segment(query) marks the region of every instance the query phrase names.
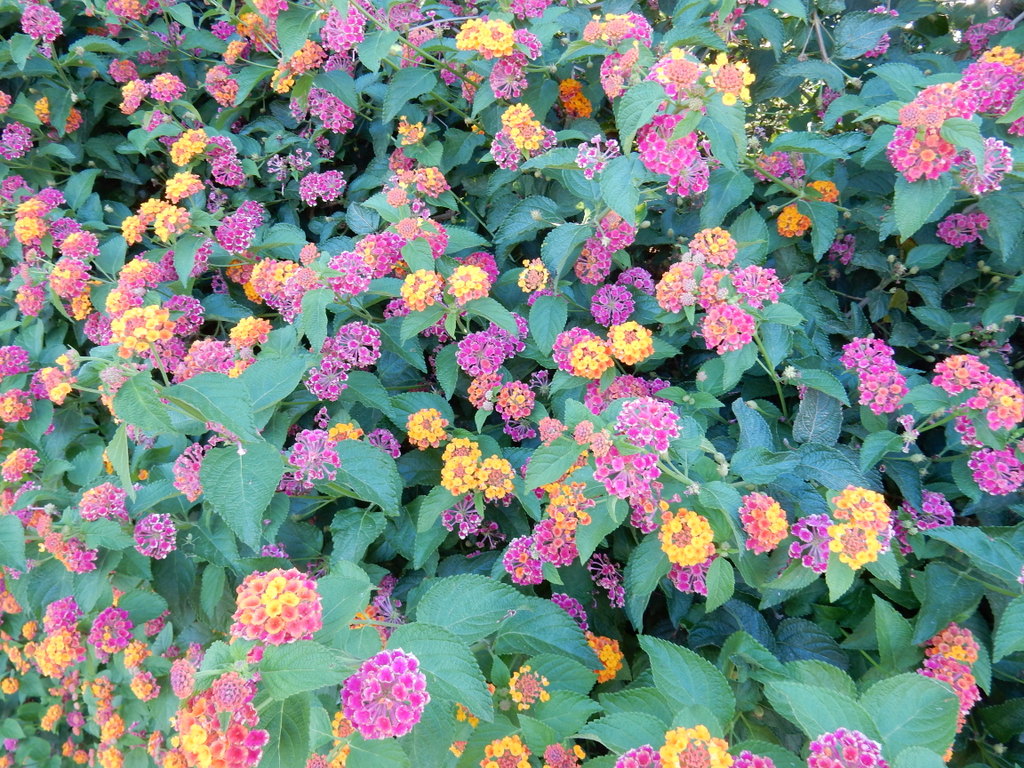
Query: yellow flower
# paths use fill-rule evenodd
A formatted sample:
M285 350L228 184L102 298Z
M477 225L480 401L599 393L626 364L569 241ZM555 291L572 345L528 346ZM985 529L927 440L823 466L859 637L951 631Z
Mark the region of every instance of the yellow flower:
M837 554L839 560L856 570L868 563L875 562L881 550L881 543L875 530L855 523L843 523L828 526L829 550Z
M629 321L624 323L613 325L608 330L608 342L613 356L622 363L632 365L640 362L651 356L654 352L652 332L635 321Z
M466 21L462 26L456 37L456 45L459 50L477 51L485 59L510 56L514 50L514 30L509 23L499 20L489 20L482 18L474 18Z
M409 441L420 450L424 450L429 447L438 447L440 443L446 436L445 428L448 424L447 419L443 418L437 409L429 408L410 414L407 420L406 429Z
M182 133L170 148L171 159L174 164L181 166L185 165L204 152L208 142L208 137L203 129L190 129Z
M689 509L679 508L674 515L667 511L662 514L662 525L659 532L661 547L672 563L684 567L698 565L709 559L715 552L712 529L707 518Z
M750 101L749 85L753 83L756 78L745 61L740 61L729 63L726 53L718 53L714 63L708 67L710 73L706 78L707 84L722 93L723 103L728 106L736 104L738 100Z
M449 277L447 289L450 295L454 297L457 305L462 306L472 300L487 296L491 283L489 276L481 267L470 264L464 264L457 267Z
M685 766L689 768L730 768L734 760L728 753L728 744L724 739L712 738L706 726L698 725L693 728L677 728L666 733L666 740L660 751L663 767L670 768Z
M618 642L612 638L598 635L588 631L584 634L589 645L594 651L602 665L601 669L595 671L598 683L603 683L614 679L618 671L622 669L624 656L621 651Z
M401 295L411 311L421 311L440 301L443 278L435 272L426 270L418 270L406 276L401 287Z
M183 199L195 194L203 189L203 184L201 179L195 174L188 172L179 172L167 180L165 187L165 196L171 203L178 203Z

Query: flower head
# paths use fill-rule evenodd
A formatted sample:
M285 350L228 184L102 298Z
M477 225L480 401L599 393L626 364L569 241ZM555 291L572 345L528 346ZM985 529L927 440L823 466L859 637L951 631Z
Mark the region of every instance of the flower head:
M322 603L315 581L294 569L283 570L278 568L267 572L255 572L247 575L237 589L236 609L233 615L232 636L257 640L273 645L278 645L311 638L322 626Z
M342 712L365 739L382 739L402 736L410 732L419 721L423 711L431 697L426 688L426 677L419 667L419 661L415 656L400 649L383 650L364 662L355 674L347 679L341 692Z

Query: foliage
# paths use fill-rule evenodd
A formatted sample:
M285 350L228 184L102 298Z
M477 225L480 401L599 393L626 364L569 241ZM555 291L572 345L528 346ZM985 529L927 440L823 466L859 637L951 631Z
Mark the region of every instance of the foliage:
M476 766L650 766L737 767L1011 765L1024 761L1024 530L1022 516L1024 394L1016 382L1024 264L1024 185L1018 161L1024 144L1024 34L981 6L902 0L872 9L853 0L464 2L133 0L0 1L0 241L5 281L0 320L0 477L0 766Z

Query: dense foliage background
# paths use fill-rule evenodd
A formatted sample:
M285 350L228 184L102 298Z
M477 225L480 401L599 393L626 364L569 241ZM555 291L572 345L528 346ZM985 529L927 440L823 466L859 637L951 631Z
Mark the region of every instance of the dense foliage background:
M873 7L855 0L303 2L0 0L0 245L3 261L0 355L0 766L459 767L873 768L1010 767L1024 760L1023 394L1017 382L1024 259L1024 28L981 5L908 1Z

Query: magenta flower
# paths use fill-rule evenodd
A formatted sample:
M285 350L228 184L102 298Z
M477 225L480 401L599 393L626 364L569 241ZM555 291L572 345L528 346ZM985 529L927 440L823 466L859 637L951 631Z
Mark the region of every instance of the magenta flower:
M345 716L365 739L381 739L406 735L418 723L430 696L426 689L426 676L420 671L418 658L400 649L382 651L363 663L357 672L346 680L341 695L342 710Z
M142 518L136 525L134 532L135 549L142 555L159 560L166 558L176 547L176 527L169 514L155 513Z
M862 732L840 728L835 731L821 735L810 744L810 753L807 760L808 768L888 768L888 764L881 755L881 744L868 738Z

